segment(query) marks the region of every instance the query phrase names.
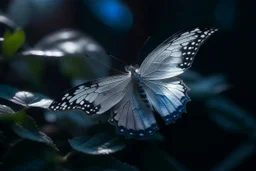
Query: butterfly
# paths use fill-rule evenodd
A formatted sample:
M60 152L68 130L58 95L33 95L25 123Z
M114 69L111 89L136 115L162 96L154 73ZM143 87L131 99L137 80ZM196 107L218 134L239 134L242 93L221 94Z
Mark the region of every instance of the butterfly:
M133 138L137 139L149 137L159 129L155 117L154 113L158 113L167 125L172 123L179 118L186 110L186 104L191 100L187 94L189 88L184 84L182 80L176 77L191 67L195 56L199 48L217 29L215 28L195 28L182 31L171 36L150 53L142 63L140 67L131 65L125 67L126 73L121 75L111 76L86 82L70 89L63 93L60 97L53 101L49 108L54 111L77 110L81 110L90 115L99 115L104 113L110 109L111 115L109 119L110 123L116 126L118 133L122 134L128 138Z

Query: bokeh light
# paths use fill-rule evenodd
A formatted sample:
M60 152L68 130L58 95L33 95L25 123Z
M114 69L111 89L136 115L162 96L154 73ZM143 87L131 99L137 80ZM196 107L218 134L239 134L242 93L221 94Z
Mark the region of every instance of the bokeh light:
M121 31L125 31L129 30L132 26L133 22L133 17L131 11L127 8L125 4L118 0L96 0L98 1L90 0L84 0L85 3L91 11L100 21L114 29Z

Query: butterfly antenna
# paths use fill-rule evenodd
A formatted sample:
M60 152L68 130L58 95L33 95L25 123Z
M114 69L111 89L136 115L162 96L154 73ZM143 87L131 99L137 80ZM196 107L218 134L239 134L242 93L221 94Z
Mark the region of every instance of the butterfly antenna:
M93 58L90 56L86 54L87 57L97 62L106 67L110 68L115 71L122 74L126 74L125 73L110 66L104 63L97 59Z
M116 57L112 55L108 54L108 56L109 56L118 61L119 61L125 65L129 65L127 63Z
M137 59L138 61L142 50L145 46L147 42L148 42L151 37L152 36L149 36L144 43L140 49L137 55Z

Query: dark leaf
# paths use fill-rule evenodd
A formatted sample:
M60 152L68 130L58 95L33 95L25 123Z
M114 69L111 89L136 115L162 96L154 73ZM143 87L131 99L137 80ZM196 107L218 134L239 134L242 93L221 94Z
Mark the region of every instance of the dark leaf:
M108 170L123 171L138 171L138 169L137 168L126 163L121 162L121 161L114 157L110 155L97 156L93 155L88 155L84 154L74 161L70 160L71 163L72 161L72 165L70 165L70 169L73 170L77 170L81 171L85 170L94 171L101 171L105 170L110 171Z
M63 160L61 156L57 154L55 150L44 144L31 141L23 140L18 143L13 147L10 150L7 154L4 159L4 168L7 170L29 170L29 171L36 170L55 170L56 164L62 162Z
M69 140L69 142L73 149L88 154L97 155L101 155L114 153L123 149L126 145L124 141L121 137L117 136L111 136L106 132L102 133L99 133L92 137L86 136L76 137L71 140Z
M5 105L0 105L0 115L3 114L14 114L15 113L12 109Z
M7 14L18 24L24 27L32 23L37 23L41 20L45 21L48 16L50 16L54 15L54 11L63 4L64 1L60 0L48 1L25 1L13 0L8 3L8 8L6 11Z
M19 90L16 88L6 85L0 84L0 98L7 99L9 100L10 99L14 96L15 96L15 95Z
M12 109L5 105L0 105L0 122L4 123L5 124L11 125L15 123L16 119L15 121L16 117L15 119L15 113Z
M157 142L161 142L165 141L165 137L159 132L157 132L151 136L148 140L151 141Z
M69 142L73 149L88 154L97 155L101 155L114 153L121 150L125 147L127 142L124 137L117 135L116 134L114 130L110 129L103 124L101 124L97 126L102 128L101 131L97 132L97 128L93 127L91 128L92 132L89 131L87 135L82 136L73 138L74 139L69 140Z
M83 78L92 79L95 77L93 69L91 67L83 58L71 56L66 56L61 62L61 69L63 73L71 78Z
M3 37L4 32L7 30L9 30L14 31L17 27L15 23L7 17L1 13L0 14L0 37Z
M246 162L244 161L256 152L255 144L256 145L254 140L250 140L242 144L237 148L232 151L224 160L216 165L212 170L213 171L228 171L235 170L236 167L244 162Z
M112 165L108 168L104 168L104 171L116 170L119 171L140 171L137 168L126 163L124 163L113 157L110 157L110 164L108 165Z
M204 99L220 93L228 89L229 87L229 86L226 82L226 78L222 75L212 75L214 76L205 77L198 80L194 82L190 83L188 83L188 87L192 90L189 91L189 95L193 98L198 99Z
M6 141L6 138L2 131L0 129L0 143Z
M110 66L110 60L104 49L94 40L89 36L75 30L67 29L66 29L53 33L47 36L43 39L32 49L23 52L22 55L29 56L56 57L54 58L60 59L62 71L70 76L83 77L87 78L89 74L100 76L107 76L109 69L109 67L104 67L104 65ZM102 67L98 67L100 63L104 63ZM59 58L63 56L65 58Z
M30 161L26 162L13 166L9 166L7 167L6 165L5 169L10 169L12 171L36 171L34 170L38 171L42 171L50 169L49 168L49 164L46 162L42 160L33 160L31 159Z
M49 122L49 123L53 123L67 130L72 134L70 135L77 136L83 134L86 130L96 124L101 123L107 122L109 116L107 115L99 115L89 116L84 113L85 112L77 111L72 111L58 112L54 112L50 111L45 113L45 120ZM72 127L72 129L69 128Z
M255 136L256 134L256 120L253 116L253 115L243 109L225 97L219 96L209 99L206 104L208 109L209 109L210 118L214 121L221 127L229 131L236 132L242 132L246 134L251 134L249 135Z
M30 117L26 115L24 111L20 111L14 114L12 110L11 113L0 113L0 122L10 125L10 126L14 132L22 138L31 140L44 143L49 145L57 149L54 144L50 137L49 137L44 133L40 131L39 130L33 118ZM11 109L6 108L4 107L6 106L1 105L0 107L6 111Z
M145 150L144 157L142 161L144 162L143 166L143 170L151 171L160 170L180 171L187 171L187 169L176 160L167 153L155 145L153 144L151 144L148 149Z
M40 82L42 77L41 77L43 72L44 66L44 62L40 57L34 56L18 56L18 57L11 59L13 60L9 62L9 66L12 67L10 68L16 72L18 77L23 80L27 82L28 82L34 86L40 87Z
M49 108L47 107L51 104L52 100L47 98L43 95L38 93L33 93L25 91L19 91L18 89L5 85L0 85L0 98L1 98L12 101L12 102L25 107L32 107Z
M200 80L202 77L200 74L192 70L189 70L185 72L181 75L180 76L181 79L185 82L194 82Z

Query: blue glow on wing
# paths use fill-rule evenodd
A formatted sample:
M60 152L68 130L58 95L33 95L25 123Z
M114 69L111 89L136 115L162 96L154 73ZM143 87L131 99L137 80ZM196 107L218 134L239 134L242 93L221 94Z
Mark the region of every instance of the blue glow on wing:
M130 29L133 23L133 17L131 12L123 3L118 0L84 0L85 3L89 8L95 16L97 16L100 21L109 26L113 28L118 30L125 31Z

